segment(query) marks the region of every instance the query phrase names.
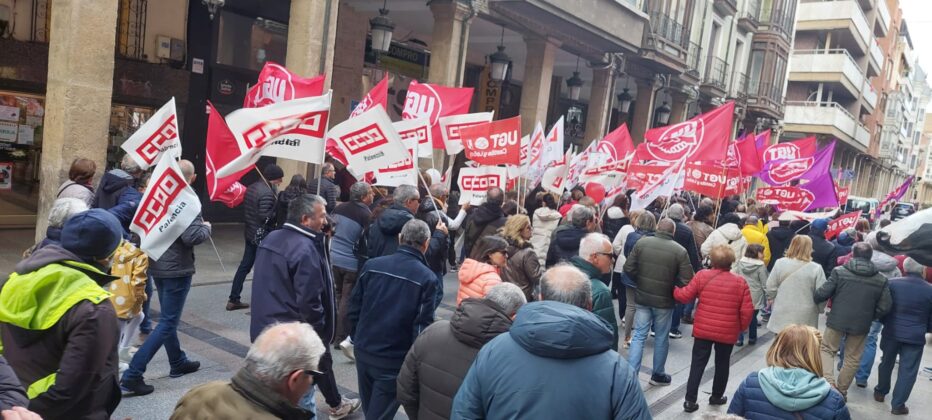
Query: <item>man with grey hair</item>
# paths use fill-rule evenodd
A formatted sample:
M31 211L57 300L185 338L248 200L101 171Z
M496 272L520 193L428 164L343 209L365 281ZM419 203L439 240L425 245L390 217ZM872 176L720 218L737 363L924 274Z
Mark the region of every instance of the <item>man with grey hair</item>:
M84 201L77 198L59 198L54 201L48 215L48 223L45 238L28 249L23 253L23 258L28 258L34 251L51 244L57 244L60 242L61 232L64 223L74 215L81 212L88 210L88 206Z
M325 351L325 347L311 326L305 323L290 322L270 325L258 336L247 353L245 364L229 382L215 381L195 387L183 396L177 403L171 418L178 420L193 420L205 417L223 419L233 418L254 419L307 419L317 414L298 406L299 401L322 375L318 370L318 366Z
M565 262L570 260L574 256L578 255L580 242L585 235L596 230L598 226L595 210L587 206L576 206L569 212L568 216L571 220L571 224L565 227L557 228L553 233L547 254L546 261L546 266L550 267L560 262Z
M366 417L372 419L393 418L400 404L396 399L396 380L406 354L419 334L433 322L436 277L427 265L424 255L428 248L431 234L426 222L415 219L405 223L401 229L399 237L400 244L394 254L370 259L362 266L349 303L348 319L354 341L359 391Z
M396 187L392 195L393 201L392 205L383 211L381 215L373 222L368 231L367 242L368 249L367 258L374 258L394 254L399 245L398 236L405 224L414 218L421 201L420 193L416 186L404 184Z
M333 212L333 218L337 227L331 242L331 251L335 291L338 311L335 342L338 347L352 360L354 356L351 339L349 337L349 328L346 322L346 312L350 295L356 282L356 275L362 263L356 253L356 246L364 232L369 226L371 218L370 206L373 201L373 194L370 184L360 181L350 186L350 201L339 204Z
M322 228L326 222L326 201L317 195L306 194L296 197L289 205L286 221L282 229L271 232L258 247L252 291L253 304L250 319L250 337L253 341L269 325L280 322L304 322L312 326L327 348L321 359L319 370L324 373L317 381L317 386L324 396L332 416L339 417L355 411L359 406L359 400L344 398L340 395L332 369L332 357L329 350L335 335L336 310L331 265L326 253ZM312 411L316 408L314 392L312 388L301 401L301 406Z
M406 357L397 381L397 397L410 418L424 418L441 413L448 416L451 411L453 398L481 347L511 327L512 319L519 308L527 302L524 294L518 286L510 283L501 283L491 288L483 299L464 299L449 321L443 320L431 324L417 339Z
M905 258L904 265L905 277L891 279L888 283L892 300L892 310L883 320L883 327L880 345L882 352L881 362L878 368L878 384L874 389L874 400L882 402L891 389L891 375L898 358L898 373L891 400L892 414L908 414L909 411L905 404L915 383L925 344L925 333L932 331L932 286L924 279L926 267L920 264L912 258Z
M606 321L611 328L615 339L612 344L612 349L617 351L618 327L610 289L601 279L606 274L612 272L614 265L614 255L611 242L606 235L599 233L589 233L581 240L578 255L571 258L570 263L581 271L586 274L590 281L592 293L592 306L591 311Z
M635 244L628 255L623 269L625 274L636 282L634 328L629 353L629 361L634 371L640 371L642 355L649 332L652 326L656 334L653 352L653 366L650 384L660 386L669 386L672 378L665 373L665 364L669 348L669 341L675 302L673 295L673 286L683 287L687 285L695 273L685 249L673 240L677 224L667 217L658 222L655 235L642 237Z
M318 180L313 180L308 184L310 191L322 197L326 202L326 209L328 213L333 213L339 203L339 199L342 191L335 179L336 175L336 169L333 163L329 162L325 162L321 168L320 191L317 191Z
M591 283L586 274L569 264L559 264L545 272L541 280L541 301L526 304L519 309L510 329L484 345L476 357L454 399L451 419L508 418L650 419L651 415L635 372L611 346L615 338L609 326L590 310L592 302ZM549 398L539 398L542 385L547 387Z
M143 376L148 364L163 345L169 358L170 370L170 377L174 378L195 372L199 369L201 363L189 359L180 346L177 335L177 330L195 270L195 262L194 247L208 240L211 234L211 225L198 214L188 227L164 252L158 260L149 260L148 272L158 292L161 314L156 328L147 337L133 357L121 380L123 390L140 396L153 392L153 387L144 383ZM190 161L182 160L178 163L186 182L191 185L196 177L193 165Z

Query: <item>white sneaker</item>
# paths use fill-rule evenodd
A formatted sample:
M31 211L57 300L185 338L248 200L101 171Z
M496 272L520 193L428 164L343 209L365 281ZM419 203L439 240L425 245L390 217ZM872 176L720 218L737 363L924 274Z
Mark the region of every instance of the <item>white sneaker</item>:
M361 407L361 403L359 399L350 399L343 397L340 406L336 407L331 407L329 410L329 418L332 420L336 420L341 419L355 412Z
M348 337L340 343L340 347L344 355L352 361L355 361L354 348L353 341L352 343L351 337Z

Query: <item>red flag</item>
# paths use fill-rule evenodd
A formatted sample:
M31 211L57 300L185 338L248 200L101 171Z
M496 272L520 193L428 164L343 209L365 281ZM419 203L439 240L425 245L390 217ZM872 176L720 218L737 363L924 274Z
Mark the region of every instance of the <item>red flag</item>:
M633 141L626 124L623 124L600 140L598 143L596 150L600 153L606 154L610 156L610 161L620 161L625 159L629 153L635 151Z
M628 189L634 189L639 190L644 186L658 184L661 176L671 165L646 165L638 163L631 163L628 168L626 179Z
M726 168L716 165L707 165L695 163L689 163L686 167L686 175L683 187L684 190L691 191L717 199L723 197L742 193L742 179L737 168Z
M763 165L764 159L764 151L770 146L771 138L771 131L765 129L763 132L759 133L755 136L755 145L758 151L759 155L759 160Z
M467 159L472 160L482 165L488 165L492 166L502 164L521 165L521 159L520 134L521 130L520 116L507 119L495 121L463 128L460 132Z
M361 114L376 104L381 104L386 109L388 109L387 101L388 91L388 76L386 75L377 85L372 88L362 100L358 103L349 117L352 118Z
M236 206L243 201L245 193L245 187L237 181L245 174L255 166L250 165L244 169L230 176L219 178L215 176L217 169L221 168L234 159L239 156L239 149L235 138L223 118L208 101L209 113L205 160L206 170L205 174L208 192L211 201L219 201L232 208Z
M762 153L762 158L761 162L764 167L769 163L778 160L783 160L798 159L813 156L817 151L817 144L815 136L799 140L788 142L774 144L767 147Z
M756 174L761 170L762 164L754 136L752 135L748 135L744 139L735 142L733 146L735 150L739 163L739 168L742 175Z
M432 140L434 149L445 149L442 136L440 130L439 121L441 117L468 113L473 95L473 88L454 88L441 86L433 84L422 84L413 79L408 87L402 115L402 119L414 119L420 117L428 117L432 130Z
M771 204L778 205L781 209L795 211L805 211L815 199L814 193L798 187L763 187L756 190L756 198L760 204Z
M272 62L266 62L260 74L256 85L249 89L245 97L243 107L248 108L261 107L276 103L299 98L318 96L323 94L325 75L308 78L304 78L294 74L283 66Z
M711 111L681 123L652 129L645 133L645 142L638 146L638 160L657 160L669 162L674 162L686 159L698 161L723 160L727 157L726 153L731 135L734 112L734 102L730 101L725 104Z
M863 213L859 209L839 217L829 222L825 233L826 239L831 239L833 238L845 230L850 228L854 228Z
M838 199L839 206L845 206L850 192L850 187L839 187L835 186L837 187L836 191L836 195Z

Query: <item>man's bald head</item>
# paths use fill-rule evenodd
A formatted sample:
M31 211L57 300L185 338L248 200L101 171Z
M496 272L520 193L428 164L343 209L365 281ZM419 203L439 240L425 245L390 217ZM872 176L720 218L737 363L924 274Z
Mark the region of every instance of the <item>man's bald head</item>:
M657 232L664 232L670 234L674 234L676 225L674 221L668 218L664 218L659 221L656 228Z
M180 169L185 180L190 184L194 181L195 173L195 168L192 162L185 159L181 159L178 163Z
M486 199L487 203L496 204L500 207L504 202L504 194L501 188L496 187L492 187L487 190L487 194Z
M591 310L592 304L592 297L591 284L588 277L581 271L575 267L569 264L563 263L555 266L546 271L541 278L541 300L556 301L576 306L586 310Z

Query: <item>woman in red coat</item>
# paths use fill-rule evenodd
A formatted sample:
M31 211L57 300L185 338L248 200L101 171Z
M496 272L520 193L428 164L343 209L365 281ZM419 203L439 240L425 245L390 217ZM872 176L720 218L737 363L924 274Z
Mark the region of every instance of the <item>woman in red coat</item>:
M698 297L699 301L695 314L693 327L694 345L692 351L692 360L684 405L685 412L694 412L698 410L697 395L702 376L714 346L715 352L715 369L712 393L709 399L709 405L725 405L728 399L724 395L729 374L730 355L740 333L747 328L753 317L753 307L748 286L743 278L730 272L736 257L733 250L729 246L721 245L714 248L710 253L712 268L699 271L685 288L674 288L674 298L680 303L687 303Z

